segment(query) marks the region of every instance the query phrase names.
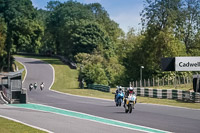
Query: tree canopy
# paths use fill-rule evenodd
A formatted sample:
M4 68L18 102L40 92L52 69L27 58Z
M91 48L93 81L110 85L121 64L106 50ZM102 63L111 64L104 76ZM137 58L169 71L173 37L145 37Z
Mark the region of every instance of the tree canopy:
M143 70L144 78L150 78L153 76L165 76L169 73L163 73L160 68L160 62L162 57L189 56L200 56L200 0L148 0L144 1L144 8L141 12L141 18L142 30L136 33L133 27L125 34L117 23L111 19L107 11L98 3L84 4L71 0L66 2L54 1L49 1L45 9L38 9L33 7L31 0L0 0L0 70L10 67L13 62L12 54L16 52L23 52L61 55L69 60L77 63L80 77L84 79L87 84L94 83L114 86L118 84L127 86L131 80L139 80L139 70L142 65L146 68Z

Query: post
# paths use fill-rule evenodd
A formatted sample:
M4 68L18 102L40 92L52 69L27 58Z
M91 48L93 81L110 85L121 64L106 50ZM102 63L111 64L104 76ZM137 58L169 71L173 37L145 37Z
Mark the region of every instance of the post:
M198 92L199 88L199 74L197 74L197 78L196 87L196 92Z
M174 83L174 88L176 88L176 72L175 70L175 74Z
M186 88L186 80L184 75L184 84Z
M145 66L141 66L140 69L140 80L142 83L142 70L144 67ZM141 85L141 87L142 87L142 86Z
M164 78L162 78L163 84L164 87Z
M154 77L153 79L153 88L154 86Z
M169 84L169 74L168 76L168 86Z

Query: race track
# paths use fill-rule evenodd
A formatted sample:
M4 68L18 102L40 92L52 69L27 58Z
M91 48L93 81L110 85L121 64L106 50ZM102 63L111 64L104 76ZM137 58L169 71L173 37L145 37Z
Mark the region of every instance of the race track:
M25 58L17 57L16 60L19 61L26 66L27 71L27 75L23 85L24 88L28 88L28 84L36 82L39 84L44 81L45 85L45 89L42 91L37 88L36 90L28 91L28 101L31 103L46 105L62 109L84 113L103 118L129 123L162 130L171 132L184 133L198 133L200 130L200 110L188 109L184 108L180 108L165 106L161 106L149 104L137 104L135 109L132 114L124 114L124 107L116 107L113 101L109 100L97 99L93 98L81 97L65 94L58 93L50 90L49 89L53 81L53 70L51 66L39 60L29 58ZM25 109L11 106L1 105L0 110L0 115L7 116L41 128L43 128L53 132L81 132L99 132L139 132L139 131L118 127L82 119L78 119L76 118L59 115L54 113L50 113L33 110ZM16 116L13 114L21 114Z

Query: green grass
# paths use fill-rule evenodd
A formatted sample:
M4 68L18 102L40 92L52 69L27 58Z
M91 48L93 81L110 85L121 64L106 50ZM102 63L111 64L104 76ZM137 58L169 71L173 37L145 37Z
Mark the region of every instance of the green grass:
M24 66L20 63L16 61L15 62L15 63L18 67L19 70L24 69L24 71L22 73L22 79L24 79L26 71L24 68Z
M51 89L63 92L64 91L73 91L78 88L79 88L78 75L78 71L74 69L70 69L70 67L64 64L63 63L63 62L56 58L48 57L32 56L21 56L19 57L34 58L39 59L50 64L54 67L55 73L55 81Z
M51 89L66 93L70 93L71 94L85 96L101 98L109 99L113 100L114 98L114 94L111 93L114 92L115 92L115 88L111 88L111 92L109 93L99 91L95 90L87 89L78 89L78 80L77 82L78 76L78 72L79 71L70 69L68 66L63 64L59 59L53 58L40 57L34 56L36 57L30 56L24 56L22 57L27 57L40 59L51 64L54 67L55 71L55 80L54 84ZM148 103L159 104L177 106L182 107L186 107L191 108L200 109L200 103L187 103L179 101L167 99L160 99L145 97L138 97L138 103ZM170 88L162 88L165 89L173 89L169 87ZM162 89L160 86L159 89ZM175 88L178 89L182 89L180 88ZM157 87L152 87L155 88Z
M189 84L182 84L174 86L175 85L171 85L159 86L150 87L148 88L161 89L173 89L177 90L178 89L187 91L192 90L193 90L193 84L191 83Z
M17 122L15 122L11 120L10 120L0 117L0 124L1 122L0 128L0 132L3 133L45 133L47 132L43 131L33 128Z

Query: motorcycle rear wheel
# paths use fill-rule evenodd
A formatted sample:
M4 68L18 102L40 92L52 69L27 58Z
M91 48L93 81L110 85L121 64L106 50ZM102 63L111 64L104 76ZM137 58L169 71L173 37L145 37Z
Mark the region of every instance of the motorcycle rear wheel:
M125 106L125 113L128 113L129 110L126 104Z
M129 113L132 113L132 105L130 104L128 109Z

